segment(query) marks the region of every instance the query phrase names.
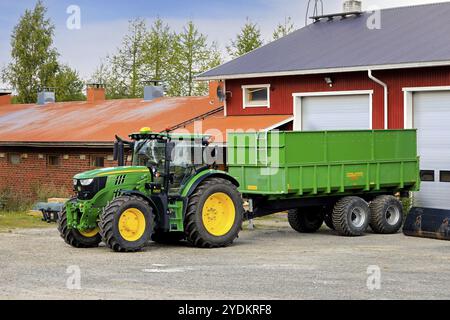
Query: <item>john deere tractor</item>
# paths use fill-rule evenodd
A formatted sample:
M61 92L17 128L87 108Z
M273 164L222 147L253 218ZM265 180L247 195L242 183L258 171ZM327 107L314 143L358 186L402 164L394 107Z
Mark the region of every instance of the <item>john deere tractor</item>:
M174 243L185 239L195 246L203 248L213 248L229 246L237 238L241 228L244 214L242 199L238 189L238 182L226 173L215 169L215 163L207 163L205 154L211 154L213 159L216 149L209 146L209 137L196 135L172 135L168 133L153 133L149 128L144 128L138 133L130 135L131 141L125 141L118 137L114 149L114 155L120 167L95 170L75 175L73 183L77 196L67 203L59 219L59 232L67 244L79 248L97 247L102 241L108 247L117 252L133 252L141 250L150 240L160 243ZM126 149L132 150L132 166L124 166Z

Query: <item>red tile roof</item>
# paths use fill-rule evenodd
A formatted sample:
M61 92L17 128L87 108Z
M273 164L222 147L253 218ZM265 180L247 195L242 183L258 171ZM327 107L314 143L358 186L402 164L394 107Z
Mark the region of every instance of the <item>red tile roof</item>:
M189 120L211 112L222 106L216 101L211 101L211 97L185 97L181 98L161 98L150 101L139 99L97 101L93 103L81 102L56 103L43 106L37 105L6 105L0 106L0 142L15 142L28 143L39 142L76 143L113 142L115 134L125 137L143 127L150 127L156 132L164 131L167 127L172 127Z

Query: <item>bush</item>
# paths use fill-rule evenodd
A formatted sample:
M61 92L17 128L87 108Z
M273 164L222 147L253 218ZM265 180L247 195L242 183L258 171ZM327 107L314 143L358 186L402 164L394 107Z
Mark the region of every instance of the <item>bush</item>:
M413 196L411 195L407 198L402 198L401 200L403 207L404 213L405 215L409 214L409 213L413 206L414 200Z
M70 198L70 192L64 187L57 187L53 184L47 185L38 184L31 187L31 192L27 194L17 192L8 187L0 190L0 210L11 212L18 212L30 210L36 202L46 202L50 198Z

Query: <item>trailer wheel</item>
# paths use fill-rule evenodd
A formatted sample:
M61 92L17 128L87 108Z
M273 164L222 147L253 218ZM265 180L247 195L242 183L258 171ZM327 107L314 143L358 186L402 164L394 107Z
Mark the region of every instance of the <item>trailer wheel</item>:
M186 235L182 232L156 232L152 235L151 240L156 243L161 244L168 244L166 245L176 244L180 242L181 241L186 239Z
M117 198L111 202L104 209L100 219L100 229L103 240L109 248L117 252L136 252L141 250L149 241L153 232L154 224L154 216L153 209L142 199L135 196L123 196Z
M98 229L93 229L95 230L85 232L81 232L75 229L70 229L67 224L67 218L66 209L64 208L59 217L58 222L58 231L60 232L60 236L63 238L66 243L73 247L78 248L94 248L98 247L102 240L101 236Z
M243 217L244 211L242 198L235 185L227 180L219 178L212 178L203 182L198 186L193 195L189 198L185 220L185 231L187 240L194 246L202 248L215 248L230 246L238 236L242 228Z
M302 212L303 208L301 209L297 209L289 210L288 215L288 220L291 227L296 231L300 233L315 233L320 229L323 224L324 220L321 212L321 208L316 208L304 208L304 212Z
M351 236L349 237L361 236L365 233L369 225L370 215L370 211L369 206L366 201L358 197L347 197L342 199L335 205L333 213L333 224L339 234L343 236Z
M370 209L371 213L370 218L370 225L372 229L375 233L384 234L394 234L398 232L402 226L404 217L403 211L403 207L401 203L396 197L392 196L380 196L370 203Z

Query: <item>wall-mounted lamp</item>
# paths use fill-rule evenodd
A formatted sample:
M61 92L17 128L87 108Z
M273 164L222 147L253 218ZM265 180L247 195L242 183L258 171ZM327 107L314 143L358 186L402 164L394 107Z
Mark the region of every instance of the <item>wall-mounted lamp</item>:
M325 77L324 79L327 84L329 87L333 87L333 81L331 77Z

